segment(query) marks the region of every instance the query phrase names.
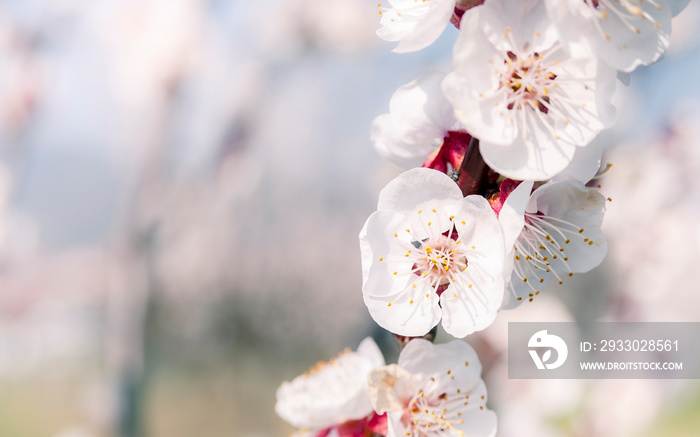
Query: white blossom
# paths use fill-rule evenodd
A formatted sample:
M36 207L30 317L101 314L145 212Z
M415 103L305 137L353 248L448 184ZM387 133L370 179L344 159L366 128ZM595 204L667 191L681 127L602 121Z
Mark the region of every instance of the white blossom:
M574 56L560 43L554 25L548 17L542 0L522 0L515 3L503 0L489 0L483 5L468 11L462 18L460 35L454 49L454 72L448 75L443 84L444 95L454 104L456 117L465 129L481 141L481 154L488 165L503 175L520 180L547 180L569 165L577 148L585 146L603 129L615 120L615 108L608 102L615 89L616 71L591 56Z
M409 168L423 165L447 172L446 161L452 162L453 166L463 157L471 137L466 132L460 131L461 127L455 118L452 106L442 93L440 86L446 74L439 72L430 72L409 83L402 86L393 94L389 106L389 113L378 116L372 124L371 139L373 145L380 155L402 167Z
M397 53L402 53L416 51L424 48L431 44L439 37L450 22L455 6L455 0L388 0L390 8L383 8L381 3L378 4L382 9L379 13L381 17L380 23L382 27L377 32L378 36L387 41L399 41L398 45L392 50Z
M299 376L290 382L284 382L277 391L277 401L275 410L279 416L292 425L303 430L302 434L326 429L340 425L348 421L366 418L373 410L367 394L367 375L372 369L384 365L383 356L374 341L369 337L362 341L356 352L345 351L327 363L320 362L307 373Z
M671 33L671 18L682 10L690 0L546 0L547 8L557 25L561 37L575 50L583 50L594 54L614 68L626 72L630 72L640 65L647 65L658 61L664 56L669 46Z
M369 217L360 235L363 271L363 297L371 315L378 324L393 333L409 336L423 336L442 319L443 328L455 337L462 337L491 324L503 300L503 239L496 217L485 198L474 195L464 198L459 188L447 175L431 169L419 168L405 172L387 185L380 193L377 211Z
M461 341L453 341L447 344L435 345L423 339L412 339L400 353L398 364L381 367L371 372L368 378L370 397L376 412L380 414L387 413L388 425L388 437L423 436L490 437L496 434L496 415L486 408L486 389L481 377L482 367L474 350L467 344Z
M499 217L507 245L512 245L512 251L506 255L513 264L503 308L513 308L526 300L532 301L554 275L560 285L565 278L576 273L587 272L601 263L607 252L607 242L601 228L606 199L595 189L587 187L579 180L564 180L546 183L530 194L532 183L524 182L511 192L505 201Z

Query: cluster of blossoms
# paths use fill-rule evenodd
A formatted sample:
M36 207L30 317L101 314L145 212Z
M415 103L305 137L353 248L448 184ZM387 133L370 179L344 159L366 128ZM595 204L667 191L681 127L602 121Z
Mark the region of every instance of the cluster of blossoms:
M355 352L346 351L327 363L319 363L307 373L285 383L278 389L276 411L282 418L300 430L294 436L335 437L365 437L374 433L386 436L412 436L452 435L480 437L491 437L495 435L496 416L486 408L486 391L481 375L481 366L474 349L460 340L437 346L424 339L415 339L409 342L400 354L397 364L385 365L380 351L371 338L366 338Z
M671 20L690 0L390 0L386 7L380 3L381 39L398 42L395 52L411 52L431 45L451 22L460 31L453 52L453 72L430 72L399 88L390 99L389 112L374 119L370 140L380 155L407 169L380 192L377 210L368 218L360 234L364 301L377 324L398 336L416 338L427 334L440 323L451 336L462 338L491 326L499 311L533 301L550 281L562 284L575 273L587 272L601 263L608 249L601 227L606 201L595 182L601 165L602 147L594 140L601 131L613 125L617 114L611 100L618 81L627 82L630 70L661 60L670 44ZM332 435L496 435L495 415L485 408L486 390L480 378L481 367L474 351L461 340L437 346L423 339L413 339L405 346L396 365L360 364L362 349L318 370L318 383L305 376L279 388L278 413L289 422L318 436ZM351 357L359 363L350 367L340 364Z

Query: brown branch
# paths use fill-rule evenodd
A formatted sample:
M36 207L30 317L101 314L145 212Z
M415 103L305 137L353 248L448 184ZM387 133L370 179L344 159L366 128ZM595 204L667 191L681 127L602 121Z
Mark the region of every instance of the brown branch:
M490 169L484 161L479 149L479 140L473 136L458 171L454 172L452 176L460 188L465 197L472 194L486 195L486 191L489 186L489 175Z
M412 340L416 338L422 338L432 342L434 341L436 336L437 330L437 326L433 327L428 333L423 336L419 337L415 337L403 336L397 334L393 334L395 339L397 342L400 353L405 346Z

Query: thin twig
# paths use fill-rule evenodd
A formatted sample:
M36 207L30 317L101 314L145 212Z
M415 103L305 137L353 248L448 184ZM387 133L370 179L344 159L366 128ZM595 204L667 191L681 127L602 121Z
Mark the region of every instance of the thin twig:
M489 167L484 161L479 149L479 140L473 136L459 169L453 176L465 197L472 194L477 194L484 195L488 185Z

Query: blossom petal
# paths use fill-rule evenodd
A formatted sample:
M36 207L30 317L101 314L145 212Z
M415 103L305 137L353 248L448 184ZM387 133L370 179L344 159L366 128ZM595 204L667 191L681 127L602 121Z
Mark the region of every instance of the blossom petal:
M506 285L506 290L503 301L503 308L510 309L513 305L513 301L519 302L517 299L518 295L514 292L513 288L510 284L514 275L515 252L514 245L523 228L525 221L524 214L526 205L529 200L533 185L533 181L524 181L517 186L510 194L505 201L499 215L499 223L504 235L504 247L505 253L503 274Z
M345 422L364 418L372 412L372 406L367 395L367 375L375 366L375 360L368 360L361 354L356 352L341 353L340 355L327 363L322 363L316 366L307 374L299 376L290 382L284 382L277 390L275 410L280 417L297 428L305 428L318 430L331 427ZM374 343L370 338L362 342L367 349L369 342Z
M377 296L367 293L363 293L363 299L373 319L382 327L393 333L406 336L422 336L431 330L440 320L442 312L439 305L439 299L434 289L430 287L427 280L422 280L414 275L415 281L408 285L400 292L394 295L386 296Z
M567 216L573 212L580 211L584 213L581 217L585 217L586 224L595 224L599 227L602 222L605 208L605 198L596 191L585 186L582 182L574 180L554 182L543 185L533 192L526 210L533 213L540 211L546 216L559 217Z
M530 181L523 181L513 190L505 201L499 215L499 221L503 234L506 253L511 252L517 238L521 232L525 222L524 213L531 194L534 182Z
M464 422L461 424L457 422L454 426L456 429L464 432L464 434L460 433L460 436L469 437L495 437L497 432L497 418L494 412L486 409L474 408L470 408L463 412L460 417ZM482 396L486 396L486 388L482 381L471 396L478 399Z
M669 4L672 12L672 14L674 17L684 10L690 1L691 0L669 0Z
M406 247L411 247L412 237L406 233L397 231L406 227L407 221L404 216L392 211L377 211L369 217L360 233L360 245L362 261L363 279L363 291L381 296L393 295L404 289L409 282L413 265L410 261L395 258L393 255L404 252Z
M451 105L441 93L440 86L445 73L435 72L430 72L399 88L392 97L390 103L390 113L381 115L374 120L370 136L372 144L380 155L405 168L419 166L436 147L440 145L450 129L454 128L456 123Z
M392 51L398 53L405 53L419 50L433 43L442 33L449 23L455 6L455 0L433 0L417 13L413 13L415 2L391 2L395 8L384 13L381 21L382 27L377 31L377 35L381 38L388 41L401 41Z
M423 375L423 382L427 381L429 377L446 377L451 380L446 372L450 371L450 376L458 371L464 381L470 381L462 388L465 392L475 388L480 381L482 366L474 349L464 341L455 340L438 346L424 339L413 339L403 348L397 364L412 374L418 374Z
M479 265L480 269L489 275L500 275L502 270L502 262L498 259L503 253L503 235L497 218L486 199L477 195L470 195L463 199L461 209L457 215L454 224L459 236L470 251L468 255L468 263Z
M603 60L613 68L626 72L630 72L640 65L647 65L658 61L664 56L669 46L671 29L671 17L685 6L683 1L641 1L632 5L627 3L602 1L596 6L577 0L547 0L547 6L550 14L557 25L562 37L575 52L591 53Z
M503 276L503 239L501 230L495 215L486 200L480 196L472 195L464 199L462 209L456 217L455 225L459 238L467 249L467 267L455 276L440 298L442 308L443 326L447 332L456 337L463 337L475 331L482 330L492 323L502 302L504 289Z
M417 168L405 172L392 181L380 192L377 210L392 210L406 215L413 214L422 209L434 209L436 205L443 204L443 209L451 207L455 209L459 207L458 203L464 197L457 185L450 177L436 170L424 168Z
M499 0L493 1L489 0L486 7L479 10L479 15L473 19L478 23L485 23L489 28L486 34L491 36L490 40L493 45L500 49L509 49L502 45L503 40L500 36L508 27L513 42L518 49L522 50L528 47L536 51L550 46L557 41L558 35L549 19L544 3L540 0L520 0L516 2ZM534 42L532 37L536 32L540 35Z
M541 129L538 121L528 120L524 129L530 133L525 136L517 136L512 143L507 145L501 145L493 143L482 142L481 152L485 162L493 169L501 174L513 179L524 180L547 180L565 168L573 158L576 147L564 142L552 141L545 132L546 129Z
M482 330L491 325L495 319L504 297L504 281L502 275L488 276L481 270L474 270L468 274L466 278L452 285L441 295L440 300L442 308L442 323L445 331L457 338L462 338L476 331Z
M377 414L382 414L392 412L403 412L404 407L414 394L420 387L420 382L413 374L396 364L389 365L377 368L368 374L368 395L374 409Z
M563 223L571 223L570 232L564 234L555 230L549 231L555 246L559 246L564 249L558 257L550 261L553 269L557 272L562 273L574 272L576 273L588 271L600 264L607 254L607 241L600 228L605 210L605 198L594 189L586 187L580 181L563 181L550 183L544 185L534 192L528 208L533 209L532 203L536 201L536 208L547 217L553 217L558 221L551 221L552 225L559 225Z
M604 148L604 143L599 136L586 147L577 147L573 159L566 168L554 176L552 180L556 181L561 180L569 180L574 179L586 183L595 177L599 170L601 165Z
M360 344L357 349L357 353L361 356L365 358L370 364L376 367L383 366L385 363L384 357L382 353L376 343L371 337L366 337Z
M370 138L373 145L378 154L386 159L403 168L409 168L419 166L422 162L436 147L432 144L438 137L427 131L415 132L414 127L406 124L403 120L397 120L390 114L383 114L374 119L372 124ZM412 144L402 141L402 138L416 138L423 139ZM411 133L415 133L415 137L410 136Z
M531 260L527 260L520 252L516 250L513 258L514 264L512 274L506 287L506 291L503 305L503 309L512 309L518 306L524 302L533 300L544 288L549 282L553 275L552 268L544 264L550 260L538 262Z

